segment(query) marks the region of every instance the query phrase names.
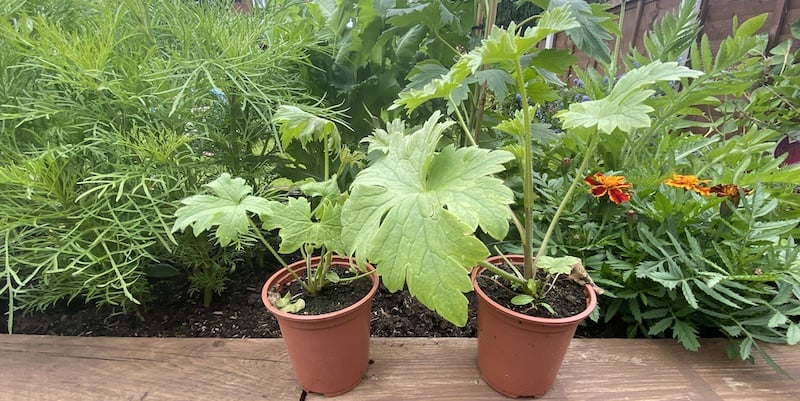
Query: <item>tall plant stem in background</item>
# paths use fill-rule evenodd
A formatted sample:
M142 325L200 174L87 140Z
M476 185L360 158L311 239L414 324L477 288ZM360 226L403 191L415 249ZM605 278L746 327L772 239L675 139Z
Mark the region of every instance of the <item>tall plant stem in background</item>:
M599 134L595 128L589 140L589 144L584 152L583 159L570 186L561 201L551 221L543 238L541 245L536 254L535 260L539 260L543 256L546 251L549 240L561 215L579 182L583 173L587 167L597 143L599 136Z
M523 126L529 130L523 137L523 160L522 164L523 188L523 217L524 232L522 236L523 245L524 267L523 271L525 278L532 279L536 277L536 262L546 251L549 240L560 216L578 184L581 175L587 166L597 142L598 134L596 130L591 134L588 145L584 153L582 162L575 177L551 221L534 260L532 251L533 225L533 194L532 171L532 139L530 131L531 121L529 106L523 102L522 112L523 116ZM521 62L517 59L515 63L515 74L516 84L519 89L522 99L527 99L527 94Z
M478 143L482 126L483 113L485 108L487 88L487 84L484 82L480 87L479 93L477 101L473 133L471 137L470 137L473 143ZM483 37L488 37L491 33L496 21L497 7L497 0L492 0L484 2L484 6L487 10L487 14ZM476 23L480 25L482 17L480 8L480 4L478 11L476 14Z
M524 264L523 273L526 278L534 278L536 273L532 257L533 217L532 219L533 204L532 161L532 141L530 129L531 123L531 119L529 107L526 102L523 102L522 108L523 118L523 127L528 130L525 135L522 135L523 159L521 164L523 183L523 219L524 233L522 233ZM520 61L518 57L515 61L515 73L516 85L520 93L522 99L527 99L527 92L525 84L525 79Z

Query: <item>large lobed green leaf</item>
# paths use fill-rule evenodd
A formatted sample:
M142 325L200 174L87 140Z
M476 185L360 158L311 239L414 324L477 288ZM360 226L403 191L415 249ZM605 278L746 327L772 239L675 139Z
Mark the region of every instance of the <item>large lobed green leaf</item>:
M241 178L231 178L230 174L225 173L205 186L213 191L213 195L194 195L181 201L184 205L177 210L175 214L177 218L174 224L172 232L181 231L190 226L193 228L193 234L197 235L216 226L215 235L222 247L234 242L239 247L241 237L250 231L250 214L267 214L270 210L270 201L263 198L251 195L253 189Z
M439 122L440 112L435 112L422 127L406 136L404 124L396 121L388 127L388 131L378 130L370 139L370 150L382 154L370 167L359 173L351 187L351 196L345 203L342 214L344 242L352 245L352 250L358 258L367 258L376 265L386 287L391 291L397 291L407 284L410 292L422 303L453 323L463 326L467 318L467 300L463 293L472 290L468 273L475 264L489 256L488 248L473 235L479 227L494 238L501 239L507 234L510 213L508 205L513 202L513 193L491 174L504 170L503 163L513 160L513 155L504 151L481 149L477 147L455 148L451 145L437 153L437 146L443 133L453 122Z
M418 84L405 90L399 94L398 98L389 109L393 109L403 106L410 112L429 100L440 98L460 102L459 96L463 95L464 85L473 82L468 80L472 75L482 83L487 83L494 94L501 99L507 92L507 84L513 83L511 76L501 68L479 71L483 65L496 65L512 70L514 61L534 50L537 43L553 33L579 27L576 19L572 17L567 7L550 9L542 15L537 26L526 29L522 35L517 35L516 26L512 24L508 29L496 27L487 39L483 40L481 46L462 56L445 74L430 80L420 89Z
M679 80L683 78L696 78L704 73L690 69L673 62L663 63L659 61L655 61L647 65L629 72L614 86L609 95L601 99L571 104L568 110L561 110L556 116L562 120L562 127L566 129L581 127L591 128L596 126L599 131L609 134L618 129L628 133L637 128L650 127L650 118L649 113L654 109L644 103L655 91L647 87L659 81Z
M324 209L328 211L320 216L316 216L312 213L311 205L306 198L290 198L287 203L271 202L271 213L262 216L264 222L263 227L268 230L279 229L279 234L281 241L279 252L286 254L299 250L301 246L308 244L317 248L324 247L340 254L343 249L341 242L341 204L324 205L316 210Z

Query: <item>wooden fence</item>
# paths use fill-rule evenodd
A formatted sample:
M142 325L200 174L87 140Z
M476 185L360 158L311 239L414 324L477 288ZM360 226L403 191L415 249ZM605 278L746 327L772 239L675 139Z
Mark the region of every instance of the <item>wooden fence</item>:
M740 22L767 12L768 17L760 32L769 34L769 47L771 47L791 38L791 25L800 18L800 0L698 0L699 13L698 22L702 27L701 34L707 34L713 53L717 50L721 41L731 35L734 17ZM626 0L625 5L625 15L622 30L621 52L625 53L632 47L642 50L644 33L652 29L654 23L668 12L676 12L682 0ZM566 48L575 50L574 46L563 33L555 36L552 47L562 49ZM578 65L583 66L595 65L594 61L576 51L579 58ZM609 11L619 16L621 9L621 1L617 0ZM798 49L798 43L793 43L792 49Z

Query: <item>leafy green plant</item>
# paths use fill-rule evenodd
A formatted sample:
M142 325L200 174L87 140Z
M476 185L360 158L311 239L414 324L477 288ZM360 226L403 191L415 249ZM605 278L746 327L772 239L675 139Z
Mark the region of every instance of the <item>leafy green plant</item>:
M532 116L536 108L523 106L513 118L499 122L494 128L518 140L518 160L522 182L523 217L517 227L523 242L524 270L518 276L483 261L490 253L474 235L478 227L497 240L506 236L511 215L507 206L513 202L512 192L490 175L501 172L501 164L513 160L512 154L502 150L488 151L473 147L435 149L442 133L451 123L436 125L437 114L419 131L407 137L402 136L402 123L394 122L389 133L378 131L370 141L371 149L382 154L375 163L357 176L345 208L345 224L354 241L356 253L376 262L388 288L394 291L407 282L409 289L421 302L456 324L464 324L466 317L466 300L461 293L471 290L466 274L474 265L481 265L514 284L518 291L536 300L542 285L537 279L538 264L545 260L548 242L560 215L582 177L600 136L649 126L652 108L645 103L655 92L651 87L657 82L698 77L700 73L674 63L653 62L619 80L607 97L572 105L558 114L564 128L575 132L585 149L581 164L557 210L535 257L533 253L534 221L533 212L534 192L532 176ZM563 6L546 9L535 26L518 33L514 24L507 29L495 27L482 45L460 58L446 74L433 80L422 88L403 91L395 104L411 112L425 102L434 99L447 99L464 134L471 137L467 119L460 113L457 94L487 67L496 74L506 76L523 99L527 99L529 88L545 86L559 72L558 67L570 65L558 59L572 60L562 52L538 49L536 45L548 35L559 31L576 32L593 31L577 21L596 22L589 8L570 3ZM453 183L459 190L449 190L441 183ZM377 179L388 175L400 178L396 180ZM482 190L466 193L462 190L476 187ZM498 90L508 91L504 82ZM563 269L564 263L553 263Z
M600 316L607 323L625 322L630 336L674 337L687 348L696 351L704 334L731 337L731 354L750 360L755 352L772 364L758 342L794 343L798 342L796 289L798 256L794 248L797 236L797 194L792 192L799 178L797 167L783 165L772 155L778 141L792 126L764 105L768 82L782 82L780 91L791 91L792 64L781 61L762 55L766 40L754 34L764 22L764 15L739 24L714 56L706 38L695 45L691 31L696 30L694 6L687 1L679 12L667 16L645 39L645 48L625 58L630 74L655 60L689 61L705 74L690 80L661 84L649 102L655 109L650 126L611 134L608 141L601 141L595 154L595 170L619 172L633 185L629 202L619 205L605 200L593 201L588 191L573 198L552 237L554 249L581 257L593 270L594 279L607 290ZM581 142L568 130L554 140L538 142L551 157L550 163L539 163L534 179L545 202L562 197L565 192L558 162L581 151ZM578 71L585 91L594 98L606 96L612 86L598 71ZM698 179L700 192L684 192L661 184L673 174L690 174ZM556 209L540 202L537 210L547 222L554 216ZM765 70L785 74L767 82L759 79ZM780 96L771 99L775 106L792 107ZM720 185L714 194L712 185L702 185L703 178Z
M345 143L354 145L374 128L380 125L380 119L387 114L386 110L406 84L405 79L418 64L450 66L461 50L469 47L471 28L475 25L474 2L468 1L451 2L438 0L424 0L411 3L392 0L386 1L324 0L306 3L308 18L313 21L314 33L324 44L324 51L313 54L313 62L317 69L309 72L309 78L314 84L315 92L331 104L340 104L349 110L352 133L343 131Z
M241 178L232 178L227 172L205 185L213 193L193 195L181 201L183 205L175 213L174 231L181 231L191 227L195 236L212 230L220 246L234 245L238 249L249 246L258 241L270 251L278 262L292 274L310 297L320 292L327 284L351 281L371 273L363 271L357 265L352 268L353 276L344 278L330 269L333 254L346 255L341 223L342 207L348 195L340 191L337 181L337 174L348 165L341 162L338 172L331 174L327 160L325 166L325 175L321 181L309 180L299 183L289 181L286 185L292 190L298 189L305 197L290 196L283 202L252 195L252 188ZM334 122L320 118L293 106L282 106L276 114L276 120L282 127L282 140L286 146L291 141L298 141L304 144L317 141L324 143L325 154L332 158L340 154L351 155L339 148L340 135ZM296 294L286 294L282 296L275 295L274 304L284 311L297 312L303 309L305 301ZM278 252L286 254L299 253L306 262L306 275L305 280L287 265ZM281 241L280 248L276 251L261 230L278 230ZM319 265L312 266L311 257L318 252L320 259Z
M148 296L148 274L157 266L185 267L189 279L202 293L221 288L231 263L206 264L211 246L192 246L171 233L171 221L179 199L197 191L205 179L230 170L248 178L257 193L265 195L280 137L271 120L278 105L290 101L313 104L301 76L309 68L308 55L317 49L312 36L293 27L301 17L298 4L276 2L252 15L231 14L228 4L205 4L176 0L120 1L116 2L35 0L23 2L3 2L4 16L0 19L1 73L0 137L2 204L0 235L3 239L0 260L0 295L8 309L10 331L15 310L44 308L62 299L78 299L127 307L143 302ZM193 255L173 253L179 248L198 251ZM317 107L315 112L326 116L331 112Z

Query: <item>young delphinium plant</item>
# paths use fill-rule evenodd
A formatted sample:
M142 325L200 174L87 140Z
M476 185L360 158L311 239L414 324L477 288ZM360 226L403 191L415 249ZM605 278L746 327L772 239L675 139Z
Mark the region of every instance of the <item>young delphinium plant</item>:
M656 91L652 87L655 83L699 77L701 73L675 63L655 61L622 77L605 97L572 105L558 114L564 129L571 131L583 148L581 160L536 253L533 248L534 228L533 206L535 198L532 173L533 136L537 134L532 124L536 105L521 108L513 118L501 121L493 128L517 140L516 154L501 150L486 150L476 146L436 149L442 134L453 122L439 122L441 116L435 113L422 128L409 135L404 135L403 123L395 121L387 131L378 131L369 141L371 150L379 155L375 162L356 177L344 209L345 234L352 238L356 255L375 261L388 289L394 291L407 284L409 291L424 304L455 324L465 324L467 300L462 293L472 289L467 274L475 265L484 266L493 273L509 281L522 297L517 300L538 303L545 284L537 279L536 270L543 269L554 275L570 273L577 261L566 254L554 259L548 258L548 241L566 204L581 181L596 146L611 134L649 126L652 109L646 102ZM583 28L573 8L564 6L547 9L539 18L536 26L518 32L514 23L507 29L494 27L489 37L477 48L461 57L446 74L433 80L422 88L404 91L394 105L412 111L431 99L446 99L465 137L472 137L458 100L478 74L488 70L503 78L498 88L528 98L530 87L547 88L547 83L568 66L572 58L564 52L538 49L537 44L550 34ZM513 201L512 191L492 175L504 170L502 165L515 159L519 162L522 185L523 217L516 225L523 244L524 268L518 275L484 262L489 253L487 247L474 235L478 228L496 239L505 238L512 215L508 207Z
M336 176L354 160L343 158L353 155L341 147L338 129L333 121L317 117L294 106L281 106L275 116L276 123L281 124L283 146L297 140L304 146L311 144L322 145L323 153L330 159L338 156L339 165L337 173L332 173L330 160L325 161L324 175L320 181L309 179L297 183L286 180L277 180L274 184L287 190L288 195L283 202L252 195L252 188L241 178L232 178L227 172L205 186L213 193L194 195L182 200L183 206L177 210L173 231L181 231L191 227L195 236L211 230L222 247L231 245L240 248L252 245L256 241L266 247L283 267L288 267L279 253L288 254L299 253L306 262L306 275L305 279L292 269L287 269L301 285L307 295L314 296L330 283L343 283L361 278L368 273L353 264L349 277L342 277L330 268L333 254L346 255L346 248L342 240L341 210L347 194L340 191ZM300 312L306 306L301 294L287 294L270 294L272 304L286 312ZM279 229L280 249L275 250L262 231ZM319 265L312 266L312 256L320 256ZM297 189L303 196L291 194Z

